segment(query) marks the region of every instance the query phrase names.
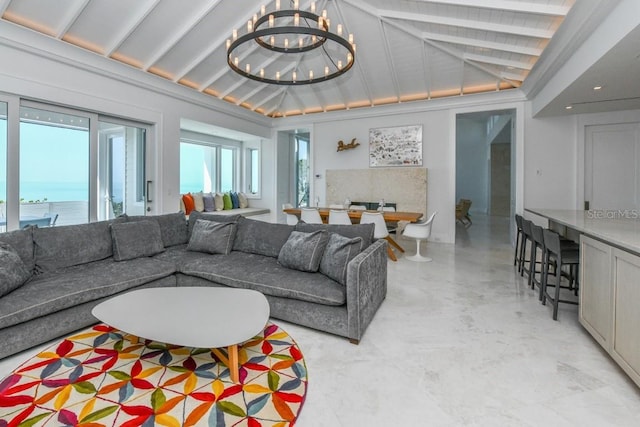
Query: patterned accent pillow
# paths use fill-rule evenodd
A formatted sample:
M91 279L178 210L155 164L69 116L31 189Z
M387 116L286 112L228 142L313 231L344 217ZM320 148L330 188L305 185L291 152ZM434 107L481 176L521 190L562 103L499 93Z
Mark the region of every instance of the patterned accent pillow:
M292 269L308 272L317 272L326 246L328 241L328 232L324 230L320 230L312 233L307 233L292 231L287 241L283 246L278 256L278 261L280 265Z
M363 240L361 237L349 238L336 233L329 233L329 239L319 266L319 272L343 285L346 285L347 267L349 262L362 251L363 245Z
M223 194L223 202L224 210L231 210L233 207L230 194L229 192Z
M221 254L228 255L232 250L236 232L236 223L220 223L208 220L198 219L195 224L186 250L216 254Z
M245 208L249 207L248 199L245 193L241 192L239 194L238 192L239 206L241 208Z
M217 211L222 211L224 208L223 194L221 193L215 193L214 197L215 209Z
M210 193L207 193L203 195L204 210L206 212L211 212L215 211L215 208L214 195Z
M0 296L5 295L21 286L31 277L31 273L20 257L15 249L10 245L0 241Z
M121 261L144 257L149 257L164 251L161 230L158 222L151 220L118 223L112 223L111 230L113 245L113 257L115 261Z

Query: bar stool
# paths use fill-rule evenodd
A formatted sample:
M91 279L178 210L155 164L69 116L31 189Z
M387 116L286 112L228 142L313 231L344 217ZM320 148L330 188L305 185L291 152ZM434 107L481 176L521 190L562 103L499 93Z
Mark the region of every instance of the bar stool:
M530 259L527 259L526 252L526 248L527 242L532 241L531 232L531 226L533 223L529 220L523 218L522 223L522 228L523 236L521 242L521 247L520 254L521 254L518 271L520 272L521 277L523 277L525 273L530 274L529 270L526 266L526 262L530 262Z
M544 257L543 262L542 285L542 304L546 306L546 300L549 299L553 305L553 319L557 320L558 308L559 302L578 305L578 301L564 300L560 300L560 289L562 288L577 291L578 282L579 250L572 245L566 245L564 248L559 235L554 231L545 229L543 232ZM556 266L556 278L555 285L549 285L548 281L549 271L549 266L553 260ZM569 286L562 286L561 281L563 276L562 271L562 266L569 266ZM550 294L547 289L548 286L555 286L553 298ZM576 288L574 288L574 280Z
M519 214L515 214L515 219L517 230L516 238L516 242L514 250L514 261L513 265L518 267L518 271L520 271L520 260L523 255L520 247L520 243L524 236L522 228L523 217Z
M534 289L536 285L540 289L539 300L542 300L542 277L544 266L544 259L545 251L543 231L543 227L533 224L530 225L531 235L531 252L528 282L529 288ZM537 260L538 249L540 249L542 257L541 258L543 263L540 269L536 269L535 264ZM540 274L539 281L536 277L536 273Z

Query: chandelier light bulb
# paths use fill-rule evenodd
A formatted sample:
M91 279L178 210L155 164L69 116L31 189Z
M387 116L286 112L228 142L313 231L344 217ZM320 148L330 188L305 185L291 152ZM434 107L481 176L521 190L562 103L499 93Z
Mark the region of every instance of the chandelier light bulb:
M239 58L237 57L234 58L234 63L236 66L237 67L239 63Z
M264 16L266 13L266 5L262 4L264 5L261 5L261 16Z
M324 71L325 76L327 76L329 73L329 67L327 66L325 66Z
M297 75L296 71L293 71L292 74L292 78L294 82L297 80Z
M249 74L251 69L250 64L247 63L245 67L246 74L247 73Z
M338 69L342 70L341 69L343 68L343 64L342 60L339 60L338 63Z
M310 70L309 73L309 78L311 81L314 77L314 75L313 70Z
M233 29L232 36L234 41L237 40L238 36L238 31L237 29Z
M277 71L276 74L276 80L280 81L278 80L280 80L280 71Z
M270 36L270 44L273 46L275 46L275 36Z
M298 45L301 49L303 47L304 43L303 39L301 36L298 40Z
M226 46L227 50L229 49L231 44L231 40L229 39L227 39L226 42Z
M249 20L247 23L247 31L249 32L253 31L253 24L252 20Z
M294 5L294 9L297 10L299 9L299 0L294 0L293 5Z
M325 19L327 18L327 12L325 8L322 12L322 18Z
M280 0L276 0L276 10L279 11L280 9L280 2L281 4Z
M316 2L314 1L312 1L310 7L310 11L315 14L316 12Z
M287 49L288 49L289 45L289 41L288 38L285 38L284 41L284 48Z
M343 31L343 27L342 24L338 24L337 27L337 34L340 36L342 36Z
M351 43L352 48L353 48L355 54L356 49L356 45L355 43Z
M264 78L264 74L265 74L264 68L261 68L260 73L260 77L263 78Z
M350 44L353 44L354 42L354 37L352 33L349 34L349 39L348 39Z
M273 28L275 24L275 18L273 14L270 14L269 17L269 28Z
M300 17L299 13L296 13L294 16L294 26L299 26Z
M319 29L323 29L323 19L322 17L318 17L318 27Z

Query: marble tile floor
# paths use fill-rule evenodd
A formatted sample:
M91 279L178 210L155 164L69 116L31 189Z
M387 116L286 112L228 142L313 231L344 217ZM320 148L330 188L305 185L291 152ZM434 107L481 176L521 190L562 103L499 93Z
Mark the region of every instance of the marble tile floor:
M416 426L640 426L640 391L577 322L577 306L561 305L558 322L552 320L550 306L542 306L512 265L513 250L508 242L508 219L473 216L474 224L467 229L459 227L457 245L430 243L421 251L434 259L432 263L415 263L400 257L397 263L389 262L388 296L358 346L350 344L348 340L279 321L280 325L295 338L305 356L309 373L308 395L297 425L301 427ZM0 361L0 378L4 376L33 353L35 349ZM400 240L406 248L412 248L412 241Z

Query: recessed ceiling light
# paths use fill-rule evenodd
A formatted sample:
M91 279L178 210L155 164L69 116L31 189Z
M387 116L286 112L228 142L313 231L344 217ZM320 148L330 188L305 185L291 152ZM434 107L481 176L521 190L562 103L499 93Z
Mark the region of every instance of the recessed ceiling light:
M594 86L593 89L595 91L601 90L602 88L602 86Z
M573 108L571 105L569 105L565 107L565 109L570 110Z

